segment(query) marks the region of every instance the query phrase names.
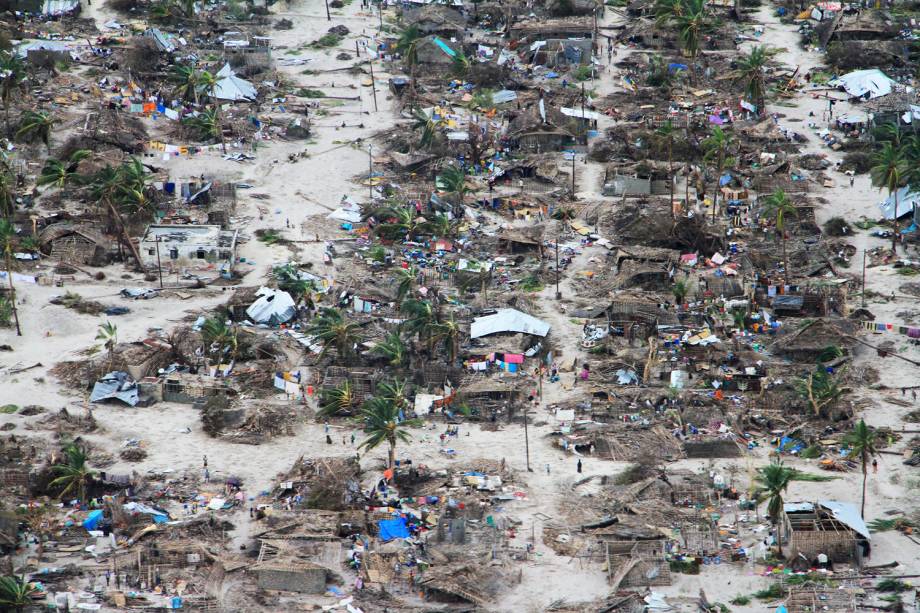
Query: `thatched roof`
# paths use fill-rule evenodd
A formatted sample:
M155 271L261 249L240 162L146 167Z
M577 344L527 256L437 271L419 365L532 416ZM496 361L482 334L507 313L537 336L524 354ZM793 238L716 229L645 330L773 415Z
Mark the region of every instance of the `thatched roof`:
M107 242L103 235L94 229L84 225L79 225L68 222L60 222L48 226L41 230L39 235L39 239L42 245L46 244L64 236L72 234L77 234L98 245L103 245Z
M785 328L777 340L773 342L770 348L773 353L780 354L813 353L820 352L829 347L836 346L849 351L856 343L851 337L858 330L858 324L852 321L844 319L825 319L806 320L797 328L793 330Z

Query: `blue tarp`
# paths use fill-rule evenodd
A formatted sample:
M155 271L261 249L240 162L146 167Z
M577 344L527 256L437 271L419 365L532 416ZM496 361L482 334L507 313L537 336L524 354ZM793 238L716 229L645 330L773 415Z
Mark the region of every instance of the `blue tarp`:
M82 524L85 529L90 530L95 530L103 518L103 510L92 510Z
M669 68L669 72L674 73L681 71L688 71L688 66L684 64L678 63L670 63L668 67Z
M399 516L399 518L388 520L382 520L378 522L379 535L380 539L384 542L399 538L408 538L410 535L405 518Z
M453 58L457 55L456 51L449 46L437 37L433 37L433 42L443 51L448 55Z

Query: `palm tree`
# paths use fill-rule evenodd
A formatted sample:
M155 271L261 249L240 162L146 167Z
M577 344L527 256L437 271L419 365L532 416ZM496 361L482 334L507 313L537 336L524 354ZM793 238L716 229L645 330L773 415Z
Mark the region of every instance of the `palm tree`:
M418 217L414 208L409 206L387 204L386 206L375 208L366 214L366 218L373 217L380 222L374 228L375 234L389 240L393 240L405 238L410 241L421 229L423 224L422 218Z
M223 153L226 153L226 146L223 135L222 122L220 114L220 106L216 94L216 89L220 80L217 75L207 71L202 71L199 76L201 89L207 93L213 105L213 116L216 127L217 133Z
M34 138L40 139L50 153L50 144L53 127L58 120L48 113L41 111L34 111L30 110L23 113L19 129L16 133L15 138L30 140Z
M414 70L418 62L417 53L417 47L418 43L424 36L416 25L411 25L400 33L396 43L396 48L403 58L410 69L410 76L414 76Z
M668 62L660 55L656 54L650 57L646 83L651 86L659 88L665 95L670 96L674 85L675 76L669 68Z
M78 500L84 500L86 483L96 472L88 468L88 455L86 449L75 444L71 443L63 449L65 463L51 466L52 473L58 476L48 484L52 487L64 487L59 495L63 498L69 493L75 494Z
M425 343L429 353L433 352L433 345L440 321L437 312L430 301L410 299L404 301L401 307L401 311L407 314L409 318L404 324L409 332L417 334L419 341Z
M11 138L13 133L9 118L9 111L14 93L21 90L26 74L25 64L16 51L0 51L0 74L5 75L0 81L0 100L3 104L7 138Z
M197 133L198 137L203 140L222 138L222 130L216 107L206 109L196 115L182 118L182 124L187 126Z
M574 208L562 206L558 206L552 213L552 218L563 222L563 224L566 228L577 218L577 214Z
M672 19L678 31L678 36L683 50L693 61L697 58L703 35L709 27L708 14L706 0L684 0L681 13L673 15Z
M452 365L454 364L459 348L461 332L459 324L452 316L434 327L434 340L443 342L444 348L447 353L447 362Z
M418 108L414 108L412 111L413 129L417 131L420 130L421 134L418 146L421 149L427 149L431 144L435 135L438 123L428 116L425 112Z
M899 231L897 210L898 206L898 191L902 186L910 170L908 162L905 157L903 145L896 145L891 142L884 142L880 150L872 156L873 165L870 170L871 184L880 190L884 189L888 191L889 197L894 197L894 208L893 212L894 232L892 238L892 252L896 251L897 239Z
M879 452L877 444L877 434L875 430L866 425L865 421L861 419L854 427L853 431L847 434L844 440L849 448L848 457L858 457L861 463L863 477L862 482L861 517L865 518L866 483L867 481L867 467L871 458L874 458Z
M9 286L10 294L9 301L12 311L16 327L17 336L22 336L20 324L18 317L18 310L16 306L16 294L13 282L13 269L12 265L13 253L13 246L16 235L15 228L9 219L0 219L0 249L2 249L6 267L6 274Z
M453 57L451 64L451 74L458 79L464 79L469 73L471 64L469 59L460 50Z
M82 149L74 151L66 161L62 161L54 158L47 158L40 175L37 180L38 186L53 186L59 188L75 183L79 183L83 180L83 176L77 172L78 164L92 155L89 150Z
M175 66L171 75L172 80L177 83L175 92L180 99L194 102L196 106L199 104L199 94L201 87L201 74L196 68L189 66Z
M745 93L751 103L756 105L758 115L765 113L765 80L764 69L770 58L775 54L775 50L769 49L764 46L755 46L745 55L738 59L738 67L735 73L735 80L744 83Z
M446 192L455 196L458 201L458 210L462 212L463 208L465 195L471 191L466 184L466 174L464 170L458 166L451 165L444 168L440 174L436 177L436 186ZM459 215L454 216L459 218Z
M406 430L405 426L415 424L414 420L400 421L400 408L391 399L382 397L375 397L364 403L359 416L364 419L367 438L358 446L366 451L370 451L377 447L384 442L388 444L388 468L392 469L395 465L395 450L398 441L409 442L412 438L411 433Z
M672 218L674 215L674 205L673 201L674 195L673 149L674 140L677 129L669 119L656 130L656 134L666 140L668 157L670 205L672 212Z
M734 164L734 159L729 156L729 150L733 143L733 139L731 135L718 126L714 126L709 137L702 141L702 145L705 152L704 157L705 162L715 160L717 172L716 186L713 203L712 221L715 222L718 205L718 199L720 188L719 184L723 171Z
M774 526L778 525L782 515L785 492L791 482L795 480L797 471L784 465L780 459L772 462L766 466L759 468L754 480L758 487L755 491L755 500L758 504L768 501L767 514ZM777 542L780 555L782 555L782 536L777 532Z
M122 243L129 249L139 269L143 269L143 263L135 245L129 235L118 207L127 205L130 213L137 213L144 209L150 210L153 201L145 197L138 197L147 193L149 177L142 163L136 158L131 158L116 168L107 165L93 174L90 184L90 192L93 198L107 207L121 232Z
M401 335L397 330L388 334L372 348L371 353L385 359L388 365L394 368L399 369L403 368L408 362L408 349Z
M114 363L114 352L118 342L117 326L109 321L99 325L95 339L103 344L101 346L107 350L109 358L109 369Z
M777 189L766 199L765 204L764 215L774 220L776 230L781 240L783 257L784 275L784 283L788 285L789 281L789 269L787 251L785 225L785 219L790 216L798 216L798 210L786 193L781 189Z
M320 310L319 314L309 324L306 329L306 333L313 336L322 343L323 347L320 356L326 355L330 349L335 349L339 359L346 361L355 353L355 347L361 342L360 325L356 323L347 321L340 311L335 308L326 307Z
M15 196L16 198L15 178L10 170L9 165L4 162L0 161L0 213L5 218L12 218L15 211L16 205Z
M236 359L239 349L239 336L237 327L228 322L223 316L213 316L205 320L201 327L201 337L210 361L219 368L225 357L229 357L230 362Z
M426 231L430 232L433 236L443 238L449 238L454 235L455 230L455 226L446 214L440 213L436 213L430 217L424 225Z
M395 276L397 284L397 300L398 308L400 308L404 300L407 296L414 296L418 283L419 270L411 265L409 267L397 269Z
M407 380L398 378L381 382L376 389L375 396L386 400L391 403L398 409L403 410L408 409L411 403L412 389Z
M321 392L320 403L320 407L317 413L317 417L322 419L341 414L349 414L360 401L357 396L353 386L350 381L346 379L337 387L329 389L325 389Z
M678 280L673 283L671 290L677 304L678 308L681 308L688 293L688 287L685 281L681 280Z
M655 0L654 9L656 20L658 26L665 26L671 21L685 14L686 8L683 0Z
M276 281L278 288L288 293L298 302L306 295L313 286L312 281L301 278L300 274L294 265L290 264L273 267L271 275Z
M32 596L38 592L37 588L32 584L27 582L22 578L15 576L2 576L0 579L0 607L3 611L20 612L34 603Z

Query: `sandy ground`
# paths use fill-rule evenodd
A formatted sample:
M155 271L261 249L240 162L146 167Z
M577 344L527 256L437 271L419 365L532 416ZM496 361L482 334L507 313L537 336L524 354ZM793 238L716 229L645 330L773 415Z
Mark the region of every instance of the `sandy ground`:
M361 79L342 73L303 75L303 69L324 70L343 66L334 58L338 50L302 52L311 61L304 66L280 68L299 84L362 98L334 108L314 124L317 133L311 142L274 142L260 148L253 163L226 162L216 153L168 163L178 177L221 172L255 187L241 192L238 214L247 219L242 230L249 235L258 228L279 228L296 241L333 235L336 224L310 222L301 233L301 221L329 212L345 194L364 201L367 191L351 179L368 169L367 147L343 144L395 125L382 67L377 71L379 111L374 113L369 88L360 85ZM97 327L105 318L77 314L47 302L66 289L109 304L130 306L131 314L116 318L121 342L144 339L152 327L168 329L187 316L205 313L228 298L226 289L197 292L188 300L166 296L148 301L126 301L116 295L121 287L144 284L137 274L121 280L122 270L111 268L106 282L77 281L64 288L21 286L19 292L24 334L20 339L6 330L0 331L0 343L13 345L15 352L0 354L0 401L80 410L85 399L60 386L46 372L56 361L81 358L81 351L93 344ZM557 555L542 543L543 515L558 523L559 504L572 496L576 459L550 447L547 425L530 427L530 464L536 471L527 473L523 429L513 425L492 433L464 427L452 445L459 453L451 460L438 452L437 431L419 431L413 443L399 451L429 465L448 465L477 457L504 458L522 479L528 500L508 505L505 511L522 522L518 546L534 532L537 557L523 568L523 582L509 590L493 608L497 611L541 611L554 600L582 601L607 594L606 573L599 565L588 565ZM296 434L255 448L212 440L202 432L198 416L189 406L160 403L146 409L103 404L92 409L105 431L87 438L114 451L127 438L141 438L150 456L140 463L116 463L110 471L171 471L198 476L205 453L214 476L241 476L250 495L265 489L301 455L351 455L355 450L335 437L333 446L326 446L321 424L299 423ZM345 23L352 31L340 47L353 53L356 36L374 31L378 19L353 3L334 17L330 25L315 5L277 14L294 20L294 30L273 32L275 46L291 47L316 39L333 24ZM711 601L725 602L765 586L767 581L747 566L704 567L700 576L676 576L675 584L660 591L672 596L694 596L704 587ZM867 520L895 508L907 510L913 472L894 456L880 457L881 473L870 476ZM831 203L819 210L820 221L835 215L876 218L879 195L862 175L851 189L842 174L834 187L821 193ZM759 16L766 27L762 42L787 50L778 57L782 62L805 69L821 63L820 55L799 50L795 28L781 25L766 7ZM788 498L810 500L826 497L857 502L860 475L853 473L831 483L794 483ZM910 571L918 573L917 546L895 532L876 535L872 564L898 560ZM559 347L574 347L581 330L557 306L552 285L537 298ZM266 277L272 263L290 259L290 251L251 240L242 246L239 254L255 264L243 283L253 286ZM914 367L893 357L883 361L864 351L857 361L875 364L885 385L896 386L918 380ZM863 391L874 402L864 415L871 425L900 427L905 408L883 403L882 393ZM586 201L599 202L602 166L578 161L578 195ZM770 108L790 119L808 120L809 110L820 116L821 102L801 93L793 106ZM871 270L868 287L887 296L904 280L888 266ZM533 422L552 422L546 407L570 394L561 384L545 386L544 405L533 414ZM912 305L912 301L871 301L869 307L880 320L898 321L895 314ZM587 458L585 474L616 475L624 466ZM586 248L572 264L570 275L603 255L601 248ZM619 86L616 69L604 72L595 86L601 96ZM319 262L320 244L297 243L298 259ZM851 240L859 250L885 244L859 231ZM245 542L248 530L247 513L238 513L235 543ZM18 434L31 418L0 414L0 423L14 423ZM363 459L364 466L375 469L385 457L382 449ZM698 470L710 469L706 461L683 461L680 466ZM836 157L812 136L809 149ZM311 156L291 164L286 157L306 149ZM87 12L98 20L108 17L96 3ZM43 366L13 375L9 370L39 362ZM903 354L918 360L920 351L904 343ZM561 285L562 294L571 295L571 278L566 276ZM347 274L348 262L337 263L333 275ZM269 202L252 199L250 193L270 194ZM266 206L269 212L260 220L257 205ZM807 461L789 460L792 465L809 468ZM609 11L602 26L619 18ZM275 59L296 57L277 50ZM757 464L766 461L762 451L754 458ZM748 609L763 609L756 601ZM295 229L284 230L287 219ZM340 126L342 122L367 128Z

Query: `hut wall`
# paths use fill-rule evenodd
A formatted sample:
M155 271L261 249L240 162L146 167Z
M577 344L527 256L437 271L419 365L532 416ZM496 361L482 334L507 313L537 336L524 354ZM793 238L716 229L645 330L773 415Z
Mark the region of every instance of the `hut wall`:
M788 547L786 553L787 557L791 558L802 554L809 560L815 559L819 553L825 553L832 562L849 562L861 560L855 538L848 532L829 531L791 530Z

